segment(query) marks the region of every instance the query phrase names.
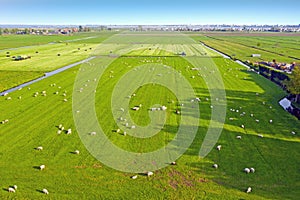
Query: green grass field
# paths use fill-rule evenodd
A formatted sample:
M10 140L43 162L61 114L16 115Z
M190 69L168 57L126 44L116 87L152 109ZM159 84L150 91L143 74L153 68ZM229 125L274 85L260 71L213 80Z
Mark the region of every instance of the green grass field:
M139 44L127 44L127 40L136 43L132 37L121 34L96 47L93 55L100 55L87 64L70 69L10 94L6 97L0 97L0 121L9 119L8 123L0 124L0 169L1 175L0 184L2 188L0 195L0 199L172 199L297 199L299 195L299 172L300 140L298 135L292 135L290 131L300 132L300 125L297 119L287 113L278 105L278 101L286 95L281 89L271 82L233 62L216 56L211 60L207 58L210 52L186 36L180 38L175 34L172 41L172 35L168 35L168 45L160 35L155 40L150 33L138 37ZM111 103L112 90L123 75L130 71L137 69L143 64L159 64L170 66L181 73L192 84L195 94L202 100L199 104L201 114L197 134L194 141L183 156L176 161L177 165L167 167L154 172L152 178L140 174L136 180L129 178L136 173L121 172L108 167L93 157L87 150L80 139L73 119L72 98L82 94L73 86L78 73L83 71L90 75L91 79L80 82L84 91L92 88L93 78L98 78L97 91L95 95L95 110L99 121L107 137L118 147L135 152L149 152L163 146L175 137L180 118L175 112L178 107L175 95L164 87L157 85L146 85L136 90L136 97L129 100L130 107L143 104L139 111L129 111L136 124L143 126L149 124L149 113L147 109L155 104L167 104L166 121L163 129L156 136L146 139L142 139L115 133L117 126L112 116ZM227 103L225 124L218 142L223 148L219 152L215 148L204 158L200 158L198 154L211 120L213 110L210 106L214 100L211 95L219 92L209 88L210 80L218 80L213 65L217 66L224 83ZM59 124L72 129L72 134L57 134ZM182 46L189 52L196 52L183 57L176 55ZM10 193L5 189L15 184L19 186L16 193ZM254 167L257 172L249 174L243 172L244 167ZM100 69L105 72L100 79L95 72ZM42 188L47 188L50 194L48 196L41 193ZM36 168L43 164L47 166L43 172ZM245 191L251 185L253 192L247 195ZM136 84L143 76L132 80L132 84ZM220 166L217 170L212 167L215 162ZM38 151L33 148L43 146L44 150ZM152 48L153 44L160 47L159 51ZM77 149L81 151L79 155L72 153ZM237 135L243 136L241 140L235 139ZM41 91L46 91L47 96L42 96ZM33 97L35 92L39 92L38 97ZM263 139L257 136L263 134ZM192 70L193 66L199 70ZM20 79L16 77L12 82ZM5 100L10 96L12 100ZM49 52L54 51L49 47ZM245 129L240 127L245 124ZM256 119L261 120L257 124ZM272 119L273 123L268 122Z
M281 33L275 34L263 34L263 33L254 35L250 34L237 34L239 35L228 33L218 34L208 33L204 33L199 35L191 35L195 40L200 41L228 55L244 61L248 60L253 62L264 61L271 61L274 59L278 62L283 62L290 63L295 62L299 63L300 58L299 56L300 51L299 47L300 43L300 36L291 34L287 36L281 36ZM253 54L261 54L261 58L254 58L250 56Z

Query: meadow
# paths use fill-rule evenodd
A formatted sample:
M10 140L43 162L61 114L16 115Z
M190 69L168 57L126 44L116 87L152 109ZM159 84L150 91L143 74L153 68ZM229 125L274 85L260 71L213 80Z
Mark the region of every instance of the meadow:
M299 195L299 137L300 125L297 119L290 115L279 106L278 101L286 95L278 86L232 61L221 57L208 50L186 35L158 34L156 38L150 33L136 34L123 33L116 35L93 48L91 55L97 57L88 63L75 67L14 92L5 97L0 96L0 121L9 119L8 123L0 124L0 161L1 183L0 199L124 199L297 199ZM189 148L174 164L155 171L153 176L148 177L141 173L121 172L107 166L91 155L82 142L77 125L77 119L85 118L86 128L92 121L86 116L81 116L84 110L89 108L84 100L94 96L96 116L106 136L114 145L131 152L149 152L164 146L174 139L182 117L190 113L178 115L174 111L182 109L173 93L167 88L160 85L146 84L134 91L135 97L130 99L128 108L130 116L137 125L144 126L150 123L149 108L156 104L167 105L165 125L155 136L143 139L123 134L127 129L122 124L120 127L114 115L112 102L113 90L123 76L131 71L139 70L143 65L150 65L154 70L156 65L169 66L182 74L194 88L195 97L200 98L199 107L201 113L196 136ZM209 128L218 129L214 122L220 120L217 115L219 110L218 103L224 103L226 112L225 121L219 140L207 157L199 157L199 150ZM68 135L64 132L57 135L59 123L67 129L72 128L72 134ZM34 67L27 65L28 71L44 71L46 66ZM83 110L74 110L75 98L81 98L80 104ZM7 188L15 184L19 187L16 193L8 193ZM242 171L246 167L254 167L257 172L248 174ZM143 77L138 77L129 84L138 84ZM139 111L129 109L139 104L143 105ZM58 44L58 48L68 48L73 45ZM48 188L49 196L41 192L42 188ZM42 164L46 165L46 169L42 171L37 168ZM57 54L49 47L47 55ZM246 187L252 187L252 193L245 193ZM187 56L178 56L179 51L185 51ZM34 149L39 146L44 146L42 152ZM156 79L167 76L167 71L161 76L155 76ZM218 169L211 167L215 162L219 165ZM222 145L221 151L216 150L216 145ZM104 72L101 77L96 76L98 71ZM218 85L224 86L224 95ZM52 69L61 66L56 62ZM42 91L46 91L47 96L40 95ZM74 150L80 150L80 155L75 154ZM222 83L218 82L218 76L222 77ZM132 175L138 175L137 179L132 179ZM121 133L115 131L119 126ZM80 79L81 72L86 74ZM85 55L78 55L81 60ZM175 83L177 79L169 79ZM58 58L54 55L53 62ZM187 104L192 99L186 99ZM292 130L298 134L292 135ZM259 133L265 137L258 137ZM36 92L40 93L34 98ZM242 139L235 138L240 135ZM0 65L5 71L5 66ZM216 103L216 97L220 98Z
M283 62L290 63L294 62L299 63L300 58L299 55L300 51L299 47L300 43L300 36L297 34L287 34L283 36L279 33L272 34L262 33L258 34L252 33L242 33L238 34L232 33L215 34L211 33L204 33L199 35L191 34L191 35L195 40L200 41L230 56L244 61L248 60L253 62L266 61L273 61L274 59L278 62ZM253 54L261 54L261 58L254 58L250 56Z

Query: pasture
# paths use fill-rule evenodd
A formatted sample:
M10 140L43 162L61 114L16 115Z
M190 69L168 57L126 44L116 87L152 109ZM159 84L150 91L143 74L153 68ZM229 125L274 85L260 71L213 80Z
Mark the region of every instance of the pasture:
M253 33L245 34L247 33L241 34L228 33L222 34L205 33L198 35L190 34L195 40L200 41L228 55L244 61L248 60L253 62L266 61L271 61L274 59L278 62L283 62L290 63L294 62L299 63L300 58L299 55L300 51L299 47L300 43L300 38L299 34L288 34L282 35L281 33L269 34L257 34ZM250 56L253 54L261 54L261 58L254 58Z
M0 124L0 160L1 184L0 199L7 199L138 199L296 199L299 195L299 141L300 125L297 119L287 113L278 105L278 101L286 95L279 87L260 76L229 60L218 56L187 36L157 34L156 38L150 33L136 34L122 33L114 36L98 46L93 46L92 55L97 57L88 63L75 67L14 92L5 97L0 96L0 121L8 119L8 123ZM87 100L96 86L95 101L95 112L107 138L115 145L123 149L134 152L149 152L164 146L174 139L182 116L175 113L176 109L181 109L175 96L169 89L160 85L147 84L137 89L134 97L129 100L129 115L138 126L145 126L150 123L149 108L156 104L167 106L166 119L162 129L155 136L148 138L138 138L123 134L127 127L120 125L121 133L114 132L119 126L113 114L112 102L113 90L120 79L130 71L139 70L144 64L155 68L156 65L168 66L180 72L193 87L195 96L200 98L199 107L201 113L196 136L192 144L176 163L155 171L153 176L149 177L142 174L120 172L105 165L93 157L84 146L76 129L76 120L87 106L82 100L82 110L74 110L74 99L85 95ZM221 135L217 143L206 157L199 157L199 150L209 128L219 117L213 118L219 106L211 107L217 101L215 97L220 97L219 102L226 103L226 116ZM223 93L218 86L218 74L222 79L227 99L221 99ZM60 124L72 130L72 134L57 133ZM13 185L18 185L17 193L8 193L7 188ZM255 173L247 174L242 170L246 167L255 167ZM143 105L140 110L134 111L130 109L139 104ZM186 51L187 57L179 56L177 51ZM132 80L131 84L138 84L142 76ZM57 51L48 46L49 55ZM83 79L78 79L80 72L86 73ZM41 193L43 188L47 188L49 195ZM68 49L65 44L59 44L58 48ZM104 74L100 77L96 77L98 69ZM165 73L154 78L164 78L169 73ZM45 66L30 69L43 71ZM252 187L252 192L248 194L245 192L248 187ZM35 150L39 146L43 146L42 152ZM39 170L40 165L46 165L45 170ZM218 151L216 145L222 145L222 149ZM212 167L215 163L220 167L216 169ZM78 59L88 56L79 54ZM75 150L79 150L81 154L74 154ZM58 61L53 67L59 67ZM131 179L136 174L138 179ZM177 79L169 79L175 83ZM298 134L292 135L292 130ZM55 56L52 60L60 59ZM84 122L89 123L88 117ZM34 98L36 92L40 93ZM45 90L47 95L42 95Z

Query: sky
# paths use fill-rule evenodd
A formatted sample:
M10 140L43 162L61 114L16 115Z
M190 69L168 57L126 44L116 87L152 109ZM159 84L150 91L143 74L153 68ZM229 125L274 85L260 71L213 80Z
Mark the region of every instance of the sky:
M98 25L158 25L190 24L192 25L219 24L230 24L247 25L256 24L260 25L269 24L291 24L296 25L300 24L300 17L299 12L300 4L300 0L204 0L174 0L170 1L162 0L107 0L103 1L91 0L1 0L0 5L0 24L21 24L32 25L37 24L44 25L89 25L93 24Z

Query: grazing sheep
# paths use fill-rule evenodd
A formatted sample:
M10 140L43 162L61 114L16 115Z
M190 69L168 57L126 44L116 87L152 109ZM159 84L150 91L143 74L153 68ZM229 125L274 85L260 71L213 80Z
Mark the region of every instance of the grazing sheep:
M249 172L250 174L250 169L249 168L245 168L244 171L245 172L248 174Z
M243 125L241 125L241 128L245 129L245 126Z
M47 189L43 189L42 191L43 193L48 195L49 193Z
M43 150L43 148L44 147L40 146L35 149L39 151Z
M211 104L210 108L212 109L213 107Z
M255 114L250 114L251 117L255 116L253 115Z
M236 139L241 139L243 137L240 136L236 136Z
M66 102L69 100L65 99L62 101Z
M132 127L131 125L131 129L135 129L137 127L133 125Z
M96 135L96 132L91 132L90 135L92 135L92 136Z
M22 96L19 96L18 99L22 99Z
M10 187L8 188L8 192L12 192L15 193L16 192L14 188Z
M254 120L258 123L259 123L259 120L258 119Z
M254 168L250 168L250 172L253 173L255 172L255 169Z
M135 179L139 176L135 175L130 178Z
M6 101L7 100L11 100L12 98L11 97L7 97Z
M60 130L62 128L62 124L61 123L58 127Z
M140 107L136 107L136 106L131 109L137 111L141 108Z
M233 121L235 119L233 118L229 118L230 121Z
M70 129L68 129L66 134L68 135L72 133L72 130Z
M17 186L17 185L14 185L13 187L16 191L18 187Z
M249 186L246 191L246 193L250 193L252 190L251 186L250 188Z
M167 108L166 106L162 106L161 109L162 110L164 111L168 109Z
M62 132L64 129L64 127L61 127Z
M264 136L262 134L258 134L258 138L259 137L263 138Z
M170 164L172 165L176 165L177 163L175 161Z
M123 134L125 137L127 134L126 130Z
M41 169L39 170L44 170L45 169L45 165L41 165L39 168Z
M3 96L7 96L8 94L9 93L4 93Z
M292 135L296 135L296 132L292 131L291 133Z
M118 133L122 130L119 129L117 129L116 132Z
M213 168L216 168L217 170L218 166L217 164L213 164Z
M273 120L269 120L269 123L273 123Z
M147 175L148 177L153 175L154 173L150 171L146 173L148 174Z
M221 145L219 145L216 147L219 152L221 149Z
M61 134L61 132L63 131L59 130L58 129L57 134Z
M80 153L79 150L75 150L74 153L75 154L79 154Z

